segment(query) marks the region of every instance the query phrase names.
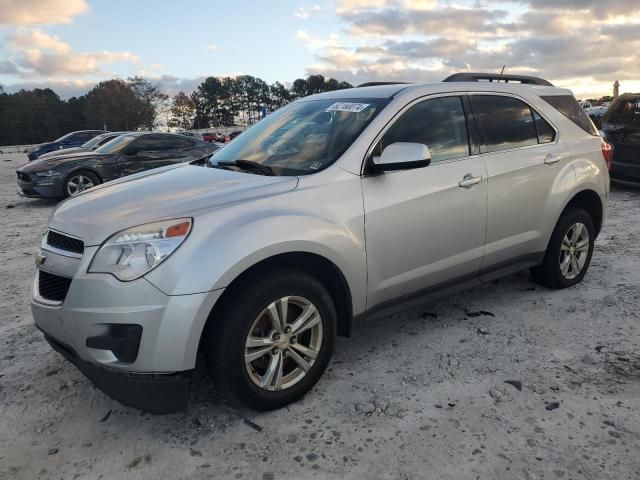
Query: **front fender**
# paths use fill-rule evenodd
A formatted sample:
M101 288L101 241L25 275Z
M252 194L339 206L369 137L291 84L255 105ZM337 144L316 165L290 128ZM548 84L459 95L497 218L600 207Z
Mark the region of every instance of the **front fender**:
M238 217L234 215L232 210L210 215L211 224L218 225L214 228L201 230L207 234L198 233L199 224L207 221L206 217L195 219L193 232L181 247L162 265L145 277L168 295L180 295L211 291L225 288L244 271L260 262L276 255L294 252L303 252L319 255L332 262L343 274L351 290L354 315L364 310L366 295L366 255L364 245L364 222L362 214L344 223L338 223L329 219L293 211L271 212L267 215L257 212ZM212 217L221 215L228 217L226 223Z

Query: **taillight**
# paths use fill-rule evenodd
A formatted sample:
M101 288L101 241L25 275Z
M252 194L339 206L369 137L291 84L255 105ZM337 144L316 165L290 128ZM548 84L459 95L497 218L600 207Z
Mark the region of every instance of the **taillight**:
M601 147L601 151L605 161L608 171L611 171L611 164L612 146L608 143L604 141L602 141Z

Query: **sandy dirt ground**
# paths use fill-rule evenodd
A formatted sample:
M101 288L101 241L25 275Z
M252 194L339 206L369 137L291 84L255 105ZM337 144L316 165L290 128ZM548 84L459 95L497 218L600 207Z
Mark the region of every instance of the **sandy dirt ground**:
M47 345L31 320L29 295L34 267L32 256L55 203L16 197L15 168L26 160L25 155L0 155L0 396L0 479L181 479L220 478L245 479L356 478L379 479L640 479L640 190L613 188L609 218L598 240L590 271L582 284L564 291L553 291L533 285L525 272L396 316L371 321L357 330L352 339L339 339L333 361L315 389L299 402L276 412L262 413L229 407L205 378L194 388L188 413L165 416L150 416L122 406L101 393L73 367Z

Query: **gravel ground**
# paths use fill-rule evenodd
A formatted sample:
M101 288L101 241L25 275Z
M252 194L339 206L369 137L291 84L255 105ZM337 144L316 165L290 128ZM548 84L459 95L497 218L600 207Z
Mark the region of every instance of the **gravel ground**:
M454 479L640 479L640 357L639 353L640 259L640 190L613 188L609 220L598 240L590 271L583 283L565 291L551 291L532 284L525 272L390 318L374 320L356 330L352 339L339 339L333 362L315 389L299 402L276 412L258 413L231 407L218 397L205 378L195 387L188 413L165 416L146 415L110 400L48 346L33 325L29 305L29 294L34 267L32 255L55 203L17 197L14 169L26 160L24 154L0 155L0 225L5 234L0 237L0 479L209 478L279 479L283 478Z

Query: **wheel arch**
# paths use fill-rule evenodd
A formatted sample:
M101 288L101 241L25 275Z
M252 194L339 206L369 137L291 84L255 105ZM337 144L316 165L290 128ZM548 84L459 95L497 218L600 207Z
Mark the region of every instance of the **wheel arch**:
M570 208L580 208L586 211L592 218L596 232L596 237L600 232L602 227L604 211L604 208L602 200L599 194L593 189L588 188L577 192L567 201L560 215L560 216Z
M234 278L214 305L210 312L200 338L200 348L204 346L203 338L219 318L216 313L220 311L225 303L233 297L233 293L242 283L247 281L252 277L267 274L278 268L294 268L317 278L328 290L336 307L337 319L337 331L338 335L347 337L351 335L353 316L352 294L346 277L336 264L324 256L314 253L299 251L294 251L270 256L255 263L244 270Z
M101 183L105 183L102 177L98 171L97 170L90 167L84 166L79 166L75 168L74 168L65 174L64 182L66 183L71 176L76 173L84 171L89 172L95 175Z

